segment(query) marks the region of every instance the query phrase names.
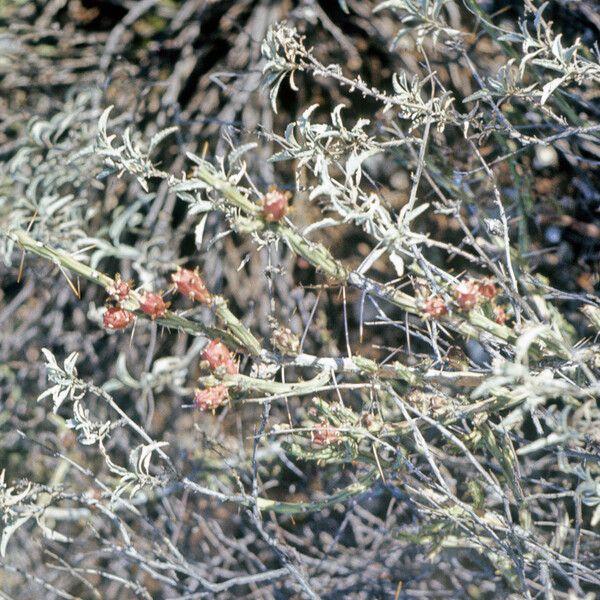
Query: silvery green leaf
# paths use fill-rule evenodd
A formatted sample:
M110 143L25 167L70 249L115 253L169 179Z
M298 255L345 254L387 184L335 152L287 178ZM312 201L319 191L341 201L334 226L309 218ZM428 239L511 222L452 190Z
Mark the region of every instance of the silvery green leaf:
M148 203L154 198L154 194L149 194L143 196L122 210L114 212L117 214L109 228L108 232L112 241L117 244L124 231L130 230L141 223L142 217L140 213L141 208Z
M533 52L525 54L521 59L519 67L519 73L520 77L524 77L525 70L528 62L533 60L540 52L539 48ZM509 76L505 70L504 75ZM508 78L507 81L511 81Z
M209 201L196 199L192 199L191 202L193 202L192 206L188 209L188 213L194 215L192 214L197 214L206 213L212 211L214 208L213 204Z
M328 227L334 227L339 225L340 223L336 220L332 218L325 218L321 220L311 224L302 230L302 236L308 236L313 232L320 229Z
M110 113L115 106L111 105L104 110L98 121L98 131L102 134L106 134L107 123Z
M73 352L65 359L64 364L64 369L66 374L72 377L77 377L77 371L75 367L79 354L78 352Z
M0 556L4 557L6 553L6 548L9 541L12 536L16 531L20 527L26 523L33 515L27 515L22 517L18 518L10 524L3 527L2 531L2 535L0 541Z
M215 244L229 235L233 233L230 229L220 233L210 240L206 250L209 250Z
M284 139L294 145L298 145L294 134L295 130L296 124L295 122L290 122L286 127L284 133Z
M346 108L344 104L338 104L331 113L331 119L332 123L336 128L341 129L344 127L341 115L341 111Z
M14 487L8 487L5 483L6 471L4 468L0 473L0 490L3 492L2 501L4 507L18 506L29 496L32 490L32 485L29 481L21 493L14 493Z
M488 98L491 94L489 89L484 88L474 93L463 99L463 103L471 102L477 100Z
M394 252L392 252L389 257L390 261L393 265L398 276L398 277L402 277L404 274L404 261L402 257Z
M311 105L302 113L300 120L299 118L299 123L308 123L310 117L315 110L319 107L319 103L315 103Z
M543 87L542 94L540 101L543 106L551 94L565 81L565 77L561 77L553 80L548 83Z
M276 162L288 160L294 158L294 154L287 150L286 150L275 153L270 158L269 156L268 162Z
M563 60L566 62L571 62L580 46L580 38L577 38L574 44L568 48L563 50Z
M52 396L54 398L58 398L62 388L61 387L60 385L55 385L48 389L43 392L38 396L36 401L38 402L42 400L48 396Z
M399 214L398 219L398 223L408 224L421 214L426 211L429 207L429 203L423 203L415 208L407 214L406 214L408 206L403 207Z
M54 355L50 350L46 348L42 348L41 350L44 355L46 359L46 367L49 369L53 369L60 370L60 368L57 363L56 359Z
M540 35L541 27L541 21L544 10L545 10L549 3L549 1L545 1L537 10L534 19L534 26L538 34L538 36Z
M153 452L169 445L169 443L165 441L155 442L145 445L138 446L130 452L130 462L135 468L137 473L145 476L149 475L150 462L152 457Z
M119 380L128 387L132 389L141 389L141 384L132 376L131 376L128 370L126 362L126 357L124 353L120 353L117 359L116 364L116 375Z
M372 156L381 152L380 148L372 148L362 152L358 154L352 153L346 163L346 174L348 178L351 178L360 168L363 162L368 158ZM356 183L360 183L360 177Z
M186 155L191 161L200 166L205 166L203 167L211 168L211 165L204 159L191 152L187 151Z
M519 336L515 345L515 360L517 363L526 364L529 349L536 339L549 331L548 327L545 325L539 325L527 329L523 334Z
M350 14L350 12L346 2L346 0L338 0L338 3L343 12L347 14Z
M403 70L401 73L393 73L392 78L392 85L394 92L398 95L404 95L408 90L408 83L406 74Z
M558 59L562 59L563 51L561 40L562 36L562 34L558 34L554 40L553 39L552 48L552 52L554 56Z
M543 67L547 69L562 73L564 70L563 66L552 61L544 59L535 58L531 61L534 65Z
M117 172L117 168L115 167L111 167L107 168L104 168L101 172L96 175L96 179L99 180L105 179L111 175L112 175Z
M229 165L232 167L239 162L242 156L251 150L257 147L259 145L255 143L247 143L249 144L244 144L235 149L234 151L229 154L228 159Z
M359 266L356 271L359 274L363 275L369 271L372 266L387 250L385 247L380 247L378 248L374 248L367 256Z
M52 396L52 402L54 402L54 406L52 407L52 411L55 415L69 394L69 388L67 387L61 388L55 385L53 389L54 393ZM55 389L58 387L60 388L57 390Z
M163 140L171 134L178 131L179 128L176 126L172 126L161 131L157 133L152 137L149 145L148 154L150 154L155 147Z
M423 213L430 207L430 203L424 202L426 203L423 203L412 211L409 218L411 221Z
M194 229L194 233L195 245L198 250L200 250L202 246L204 231L208 215L206 212L202 217L199 222Z
M137 154L136 150L131 139L131 130L128 126L124 131L122 136L124 147L129 153L133 155Z
M498 41L503 41L517 43L521 43L523 40L523 35L515 32L511 32L502 35L498 37Z
M189 180L183 181L175 185L170 189L176 193L185 192L197 190L204 190L209 188L210 186L204 182L198 179Z
M192 203L196 201L197 199L196 195L185 192L179 192L175 195L179 198L185 202Z
M95 242L97 249L91 256L89 263L91 268L97 268L101 260L108 257L114 257L125 258L135 260L140 257L140 251L133 247L123 244L111 244L110 242L98 238Z
M274 113L277 114L277 97L281 84L285 78L287 71L283 71L280 75L276 77L273 83L271 84L269 94L271 106Z
M75 195L71 194L65 195L67 196L60 197L45 205L44 210L45 215L50 216L54 215L55 213L59 211L73 201Z

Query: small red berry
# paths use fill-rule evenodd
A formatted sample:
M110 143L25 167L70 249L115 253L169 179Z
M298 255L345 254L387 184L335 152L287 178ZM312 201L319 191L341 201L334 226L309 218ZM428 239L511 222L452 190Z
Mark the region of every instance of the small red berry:
M128 296L131 289L131 284L122 280L119 273L117 273L114 278L114 282L108 286L107 285L106 291L110 298L116 301L120 301L125 299Z
M227 388L221 384L201 390L196 388L195 392L194 401L198 409L205 411L213 411L219 407L227 403L229 396Z
M143 292L140 299L140 304L139 308L153 319L161 317L166 313L167 305L164 301L161 295L153 292Z
M508 317L508 316L505 311L502 307L495 307L494 310L495 322L498 324L503 325L506 321Z
M238 366L234 361L231 353L227 346L219 340L211 340L203 352L201 356L203 360L207 361L211 369L216 369L219 367L224 367L227 373L233 375L238 373Z
M436 296L431 296L424 301L423 310L426 315L432 318L438 318L448 313L448 309L442 297Z
M454 290L455 297L458 304L463 310L469 311L476 306L482 297L477 283L472 280L467 280L458 284Z
M129 311L117 306L118 307L109 307L103 315L103 324L105 328L113 330L125 328L135 320L135 315Z
M491 280L486 278L481 281L478 285L479 293L485 298L489 300L493 299L498 293L497 287L493 284Z
M211 298L210 294L197 271L198 270L184 269L179 268L176 272L171 275L172 280L176 287L177 291L193 300L196 300L203 303L209 303Z
M280 190L273 186L272 185L262 199L263 218L268 222L279 222L288 212L289 193Z
M321 422L311 433L312 442L315 444L327 446L340 440L340 431L332 427L327 422Z

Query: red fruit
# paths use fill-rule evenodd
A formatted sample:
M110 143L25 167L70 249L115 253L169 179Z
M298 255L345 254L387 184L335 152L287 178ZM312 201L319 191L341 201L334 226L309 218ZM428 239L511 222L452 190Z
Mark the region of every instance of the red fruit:
M183 269L179 268L176 272L171 275L172 280L176 287L177 291L193 300L196 300L203 303L209 303L211 296L197 271L189 269Z
M167 309L167 305L164 301L161 295L153 292L145 292L141 295L139 308L153 319L155 319L163 316Z
M432 318L438 318L448 313L447 307L444 301L441 297L437 296L432 296L425 300L423 307L423 310L426 315Z
M498 324L503 325L506 321L508 317L505 311L502 307L495 307L494 310L495 322Z
M234 361L231 353L227 346L219 340L211 340L203 352L201 356L203 360L207 361L211 369L216 369L219 367L224 367L227 373L233 375L238 373L238 366Z
M340 431L332 427L328 423L324 422L316 427L311 433L312 443L327 446L340 440Z
M485 279L478 284L478 288L481 295L482 296L487 299L490 300L494 298L497 295L498 291L496 287L490 279Z
M213 411L219 407L227 403L229 396L227 388L223 385L218 385L201 390L197 388L195 391L194 401L198 409L204 411Z
M120 307L109 307L103 315L103 324L105 328L113 330L125 328L135 320L135 315L131 312Z
M284 192L272 186L262 199L263 217L268 222L278 222L287 214L288 210L289 193Z
M118 272L115 276L114 282L108 286L107 286L106 290L108 294L113 300L118 301L124 300L128 296L131 289L130 283L123 281L119 273Z
M468 311L475 307L482 297L477 283L472 280L467 280L458 284L454 290L455 297L458 304L462 309Z

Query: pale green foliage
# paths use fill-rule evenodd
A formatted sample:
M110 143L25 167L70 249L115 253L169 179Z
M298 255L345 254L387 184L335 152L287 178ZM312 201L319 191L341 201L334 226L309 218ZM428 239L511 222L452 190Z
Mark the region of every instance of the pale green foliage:
M392 49L396 48L402 37L411 34L416 36L417 43L420 47L429 35L435 44L442 33L446 39L460 39L462 32L448 26L443 14L444 6L452 3L452 0L386 0L375 7L374 12L390 9L394 10L400 18L401 23L405 26L398 32L391 45Z
M144 131L141 118L93 92L73 94L51 119L32 118L10 159L1 165L0 215L4 261L14 266L21 251L44 258L60 274L89 282L70 310L86 338L56 336L43 350L49 387L37 396L44 426L61 432L55 452L61 466L47 483L7 482L0 474L1 555L35 531L66 546L90 531L116 572L138 567L148 578L120 584L142 597L168 597L191 598L269 582L264 595L319 597L319 588L356 569L356 561L341 565L348 522L358 542L346 554L354 556L368 537L386 597L400 592L398 555L439 570L427 589L417 573L406 594L437 593L437 575L464 561L445 593L534 598L539 592L582 598L600 586L597 565L600 547L592 530L600 521L600 344L600 307L594 294L560 290L537 269L537 257L556 251L550 243L531 244L528 225L540 226L546 215L531 197L543 169L558 171L559 159L577 171L579 188L592 188L591 156L600 156L598 114L589 100L600 80L599 56L578 38L569 43L530 1L514 32L493 23L475 1L389 0L374 6L373 22L395 14L390 53L414 52L417 59L383 71L377 85L320 55L291 22L269 26L261 45L263 89L275 114L280 96L322 85L334 103L308 101L293 118L248 142L224 132L216 153L190 144L190 123L176 111ZM101 331L104 302L137 313L132 333ZM187 277L206 277L208 300L175 292L173 274L178 265L191 265ZM173 304L155 321L139 310L142 290L163 294ZM125 300L105 297L116 281L115 264L135 280ZM195 394L220 392L215 414L191 412ZM235 358L211 369L205 350L217 338ZM291 205L274 218L265 209L268 193ZM541 148L551 149L554 159L529 173ZM228 533L207 518L231 510ZM341 34L324 11L315 14L338 42ZM222 548L226 560L213 569L211 545ZM344 582L322 590L329 597L354 588ZM302 471L308 462L323 481L321 489ZM333 298L329 315L318 305L327 294ZM481 37L488 43L483 60L476 49ZM266 173L287 186L269 188ZM567 217L591 238L595 230ZM351 16L352 3L339 4Z
M52 239L74 251L83 245L82 240L86 238L88 224L96 216L97 207L94 201L98 184L89 178L89 174L99 168L99 157L94 155L93 148L99 111L95 111L92 107L98 96L91 91L74 95L67 100L62 110L49 120L33 117L27 125L27 136L23 143L8 162L0 164L0 221L4 227L29 227L43 239ZM7 262L11 256L12 242L3 236L0 240L0 253Z

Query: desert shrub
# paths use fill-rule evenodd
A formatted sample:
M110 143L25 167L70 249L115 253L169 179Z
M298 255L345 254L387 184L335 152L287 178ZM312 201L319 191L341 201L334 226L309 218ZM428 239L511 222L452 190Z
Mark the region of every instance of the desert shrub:
M8 596L61 598L323 597L593 598L600 587L600 465L598 252L600 225L597 20L591 3L427 0L321 3L150 1L105 5L91 2L6 3L0 7L1 36L0 243L3 260L0 353L0 583Z

